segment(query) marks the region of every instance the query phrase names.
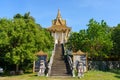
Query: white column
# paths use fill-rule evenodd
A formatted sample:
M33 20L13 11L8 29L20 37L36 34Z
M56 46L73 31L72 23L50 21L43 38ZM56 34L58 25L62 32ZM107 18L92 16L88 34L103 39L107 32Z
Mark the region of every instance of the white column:
M67 42L67 36L68 38L67 33L67 32L65 32L65 42Z
M53 37L55 41L55 33L53 33Z
M62 36L62 41L63 45L65 43L64 39L65 41L65 33L63 31Z
M53 32L51 33L54 38Z
M59 43L58 42L57 39L57 35L55 31L55 44Z
M55 33L55 38L54 36L55 43L56 45L56 31Z
M63 44L63 31L62 34L61 44Z

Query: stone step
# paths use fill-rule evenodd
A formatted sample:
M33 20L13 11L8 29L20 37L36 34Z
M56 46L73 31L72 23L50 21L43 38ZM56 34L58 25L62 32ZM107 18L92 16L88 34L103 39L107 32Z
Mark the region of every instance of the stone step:
M54 67L66 67L66 65L64 64L60 64L56 63L55 65L55 62L52 66L52 67L56 66Z
M72 75L65 74L61 73L63 74L51 74L51 76L70 76Z
M67 74L66 64L64 60L64 57L62 55L62 46L60 45L56 45L55 53L52 66L51 69L51 74L49 75L54 76L69 76L71 75Z
M65 70L54 70L50 73L58 73L56 74L61 73L67 73L67 71Z
M55 62L52 66L52 67L56 66L57 67L66 67L66 65L64 64L60 64L56 63L55 65Z
M64 59L60 58L54 58L54 62L59 61L64 62Z
M58 70L65 71L66 71L66 68L61 69L61 68L54 67L50 70L55 70L60 71Z
M56 69L59 70L57 69L65 70L66 68L66 66L52 66L51 70L52 69Z
M65 64L65 62L64 61L60 61L56 60L57 61L53 61L53 65L55 63L61 63Z
M65 66L65 64L63 63L55 63L51 66Z
M66 65L61 63L60 64L56 63L55 63L51 66L54 67L55 66L60 67L58 66L62 67L66 67Z

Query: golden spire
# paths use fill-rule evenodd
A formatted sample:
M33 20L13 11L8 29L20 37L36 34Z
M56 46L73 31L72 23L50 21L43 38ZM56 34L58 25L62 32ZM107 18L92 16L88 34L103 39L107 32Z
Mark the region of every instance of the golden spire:
M60 10L58 8L58 13L56 19L61 19L61 17Z

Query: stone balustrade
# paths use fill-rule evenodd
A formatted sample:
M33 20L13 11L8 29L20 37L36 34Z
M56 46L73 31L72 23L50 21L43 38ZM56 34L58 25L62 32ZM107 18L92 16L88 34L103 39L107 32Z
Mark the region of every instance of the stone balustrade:
M46 76L48 77L50 75L51 71L51 66L52 66L55 53L56 44L54 44L54 51L53 49L52 54L50 58L50 62L48 64L48 72Z

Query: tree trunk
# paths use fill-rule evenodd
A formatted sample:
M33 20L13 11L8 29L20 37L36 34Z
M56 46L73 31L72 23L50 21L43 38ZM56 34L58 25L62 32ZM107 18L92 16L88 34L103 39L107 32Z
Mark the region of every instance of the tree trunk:
M20 65L16 64L16 72L20 71L19 70L19 66Z
M35 59L33 62L33 74L35 71Z

